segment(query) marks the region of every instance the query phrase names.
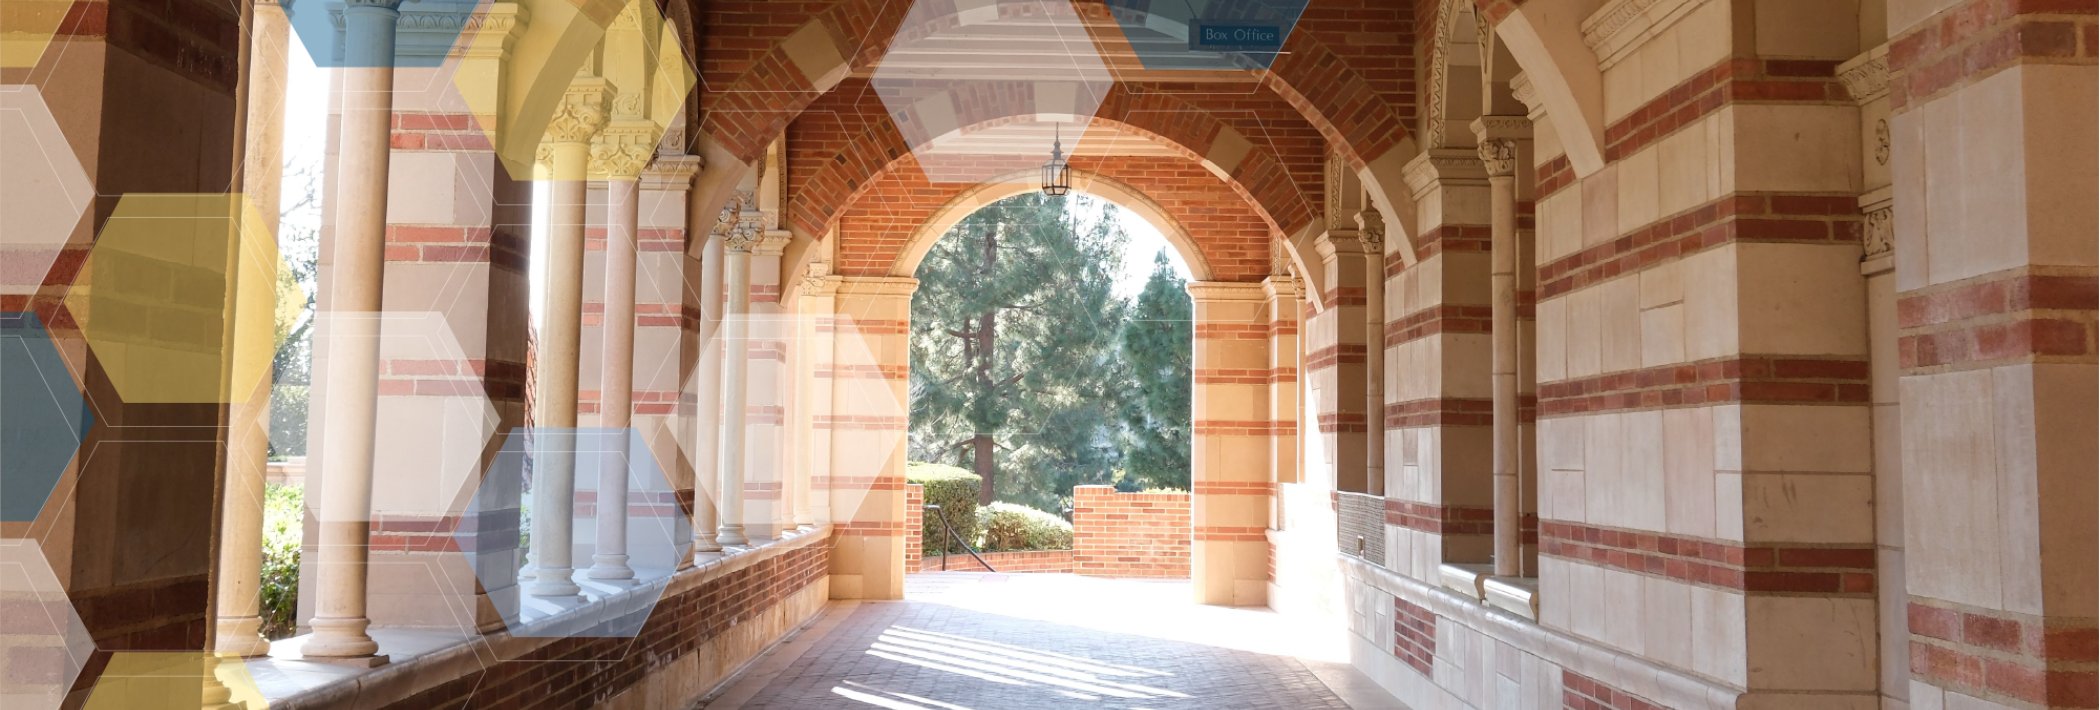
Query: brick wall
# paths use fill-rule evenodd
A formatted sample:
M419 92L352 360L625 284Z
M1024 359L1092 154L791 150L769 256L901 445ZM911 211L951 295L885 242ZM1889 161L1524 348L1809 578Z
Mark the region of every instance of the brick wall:
M1040 550L1033 551L983 552L978 554L997 572L1069 573L1074 571L1074 550ZM984 567L968 554L955 554L946 559L947 571L985 571ZM929 556L907 564L907 569L916 572L942 572L943 560L938 556Z
M923 553L923 512L924 499L923 486L919 484L906 484L905 525L905 567L907 571L920 571L920 563Z
M1109 486L1079 486L1074 488L1074 572L1090 576L1182 578L1190 576L1191 542L1190 494L1186 493L1119 493Z

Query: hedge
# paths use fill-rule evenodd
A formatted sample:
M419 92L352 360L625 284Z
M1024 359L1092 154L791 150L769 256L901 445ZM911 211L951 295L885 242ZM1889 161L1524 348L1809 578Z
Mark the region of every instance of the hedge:
M982 531L982 548L989 551L1056 550L1072 549L1073 544L1073 529L1071 524L1055 515L1032 508L1004 502L996 502L978 510L976 516Z
M941 506L947 520L965 540L976 540L978 533L977 499L982 479L972 472L953 466L920 462L908 462L906 474L907 482L923 485L924 504ZM925 511L922 530L923 554L934 555L943 553L963 554L963 549L955 543L933 511Z

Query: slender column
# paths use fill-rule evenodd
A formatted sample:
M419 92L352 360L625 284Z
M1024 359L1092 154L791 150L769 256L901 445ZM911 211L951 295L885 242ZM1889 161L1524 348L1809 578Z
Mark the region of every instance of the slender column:
M1383 415L1385 400L1384 370L1385 354L1385 276L1383 240L1386 232L1383 218L1376 209L1367 204L1355 216L1364 253L1366 309L1365 314L1367 356L1365 361L1366 431L1366 493L1382 496L1386 494L1385 462L1385 431Z
M214 652L250 657L268 654L269 642L261 636L260 575L269 425L271 379L266 376L245 404L236 406L226 479L216 582ZM270 234L277 234L278 200L282 171L282 128L289 25L282 7L269 0L261 0L252 5L249 71L247 133L242 192L254 203Z
M832 361L832 337L828 324L834 313L838 278L830 275L829 263L813 260L808 266L801 285L794 346L795 367L794 371L794 448L803 454L789 474L793 503L793 520L797 529L806 530L813 528L820 512L812 480L820 470L828 472L828 436L821 444L814 426L821 399L828 399L831 393L828 381L819 386L818 370ZM827 401L820 407L826 414L830 411Z
M700 360L693 376L696 381L696 407L694 427L694 516L695 552L722 552L718 541L719 467L709 467L720 462L722 349L719 340L723 309L724 241L720 230L711 230L702 244L699 302L701 313L698 337Z
M1516 293L1517 229L1515 171L1517 152L1516 141L1508 139L1487 139L1480 142L1479 153L1486 167L1491 195L1491 247L1490 262L1492 379L1494 530L1494 574L1498 576L1518 576L1522 573L1521 554L1518 415Z
M610 93L602 77L577 77L549 125L552 174L548 215L548 260L545 313L539 349L538 437L534 459L534 529L532 538L536 578L528 592L537 597L576 597L581 589L573 582L573 540L579 352L580 348L586 182L591 137L602 127Z
M340 159L330 303L333 320L325 346L327 353L324 447L324 481L320 504L317 611L310 623L314 632L301 651L308 658L362 659L375 665L386 661L367 632L366 583L379 374L380 314L382 304L395 38L399 0L352 0L343 11L345 30Z
M743 500L747 436L749 299L751 255L763 233L757 214L740 210L748 201L740 196L726 208L739 210L723 236L725 307L721 332L723 359L721 392L723 423L720 443L718 531L717 543L724 546L741 546L750 544L745 534Z
M645 147L602 140L615 137L610 133L602 138L593 164L608 176L603 316L603 351L600 387L600 426L610 429L624 429L632 424L635 334L636 280L640 191L639 173L649 156ZM588 577L601 580L628 580L635 576L628 564L627 541L630 456L648 456L648 451L625 451L629 437L620 431L617 444L608 441L599 466L596 549Z

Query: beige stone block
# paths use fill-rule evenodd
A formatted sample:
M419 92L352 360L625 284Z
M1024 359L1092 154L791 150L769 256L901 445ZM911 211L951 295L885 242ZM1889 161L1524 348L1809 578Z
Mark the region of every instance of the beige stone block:
M1686 71L1681 62L1679 46L1674 37L1681 29L1674 24L1660 35L1641 45L1634 54L1639 57L1640 93L1635 107L1667 92L1685 77Z
M1544 518L1574 522L1588 522L1589 518L1586 512L1585 472L1580 470L1546 469L1541 472L1543 480L1540 489L1540 513Z
M1690 585L1666 578L1642 576L1638 578L1642 586L1640 599L1644 606L1639 619L1643 635L1642 647L1647 658L1664 664L1681 668L1690 668L1694 666L1693 647L1692 589Z
M1762 0L1755 5L1756 53L1760 55L1798 57L1849 58L1863 51L1859 41L1860 2L1856 0Z
M1453 397L1492 398L1492 337L1486 334L1466 334L1462 335L1446 335L1432 339L1440 351L1438 361L1443 395Z
M1768 473L1747 473L1742 476L1744 531L1745 539L1762 542L1837 543L1871 544L1874 540L1871 476L1858 475L1815 475Z
M1568 332L1567 297L1545 299L1536 305L1537 340L1536 353L1537 379L1542 382L1554 382L1567 378L1568 346L1567 342Z
M1727 59L1735 44L1732 38L1730 6L1718 3L1702 3L1677 22L1670 33L1678 49L1680 69L1679 82L1697 72L1706 70Z
M1886 3L1887 31L1889 36L1899 35L1946 9L1960 4L1960 0L1890 0Z
M2028 257L2033 263L2093 265L2100 256L2094 237L2100 233L2100 220L2093 209L2066 208L2073 205L2091 206L2094 194L2100 194L2100 166L2096 166L2095 104L2099 102L2091 67L2037 64L2020 66L2004 73L2020 78L2024 121L2020 135L2024 140Z
M1644 615L1650 611L1643 596L1644 587L1640 576L1608 568L1602 570L1603 590L1604 642L1635 655L1645 655L1644 639Z
M1534 136L1533 153L1536 160L1540 164L1558 157L1565 155L1565 148L1553 126L1551 116L1542 114L1533 118L1533 132Z
M1635 50L1603 73L1604 89L1604 114L1607 123L1618 121L1642 105L1648 96L1644 90L1642 65L1647 56L1645 52Z
M1739 541L1747 539L1745 530L1743 474L1734 472L1717 472L1715 476L1715 512L1714 516L1716 537L1726 540Z
M1624 445L1623 471L1618 480L1622 505L1620 526L1645 530L1666 530L1667 493L1663 412L1658 410L1631 411L1623 415Z
M1893 200L1898 286L1898 292L1918 289L1955 278L1963 271L1963 264L1934 265L1934 254L1941 254L1950 261L1959 261L1960 230L1965 227L1964 206L1961 196L1962 153L1959 149L1959 100L1942 100L1928 102L1891 118ZM1927 178L1928 166L1933 178Z
M1875 650L1877 635L1872 599L1775 596L1754 596L1747 598L1747 637L1751 686L1797 690L1848 691L1870 691L1876 689Z
M1641 320L1639 306L1639 287L1637 278L1621 277L1589 289L1598 292L1600 297L1599 314L1601 326L1602 371L1615 372L1637 369L1642 366Z
M2043 614L2041 548L2044 540L2040 523L2040 480L2038 440L2039 396L2033 365L1992 368L1993 424L1999 444L1995 463L2000 546L1996 559L2000 581L2002 609L2031 614ZM2090 546L2078 542L2091 539L2089 523L2080 527L2066 543L2074 548ZM2090 569L2093 559L2088 553L2076 565ZM2089 483L2071 489L2092 490ZM2084 471L2072 475L2090 478ZM2092 506L2080 506L2090 514ZM2091 493L2081 497L2091 502ZM2090 444L2077 447L2091 450ZM2090 388L2091 378L2083 378Z
M1565 299L1568 305L1567 323L1568 362L1566 375L1569 379L1587 377L1603 372L1603 320L1601 291L1596 288L1586 288L1569 294Z
M1672 261L1651 266L1638 273L1640 299L1639 304L1642 309L1654 308L1681 302L1684 298L1684 265L1682 261Z
M1624 234L1652 223L1662 216L1659 210L1660 176L1657 151L1652 145L1624 158L1618 165L1617 218L1616 234Z
M1901 409L1895 405L1876 405L1872 411L1872 423L1876 489L1875 500L1878 544L1902 548L1904 536L1904 523L1903 516L1904 500L1901 467L1902 452Z
M1650 367L1685 362L1685 341L1683 315L1684 308L1680 303L1639 312L1640 332L1639 342L1641 351L1639 366Z
M1692 668L1700 673L1739 685L1745 685L1748 677L1748 666L1745 653L1747 630L1744 595L1712 588L1690 587L1693 627Z
M1586 423L1594 417L1587 416L1568 416L1540 419L1538 426L1540 449L1539 464L1543 469L1580 470L1585 469L1584 449L1586 433Z
M1734 114L1736 189L1745 191L1812 192L1855 192L1859 181L1857 109L1851 105L1737 104L1724 107L1721 112Z
M1681 408L1663 411L1662 433L1666 480L1666 530L1671 533L1706 538L1715 537L1714 506L1716 502L1713 462L1713 420L1710 411L1702 408Z
M1868 302L1868 329L1867 338L1870 360L1870 383L1873 401L1877 403L1895 403L1898 389L1898 378L1901 372L1898 349L1900 335L1897 324L1895 280L1894 274L1885 272L1866 279L1866 291Z
M1610 600L1606 597L1604 576L1606 572L1605 568L1583 563L1569 563L1573 603L1569 611L1571 629L1576 635L1602 641L1606 638L1606 621L1605 610Z
M1676 214L1711 201L1714 196L1710 191L1709 175L1713 162L1708 152L1707 127L1714 120L1710 115L1691 125L1665 138L1656 146L1660 176L1658 204L1660 215Z
M1683 268L1686 338L1686 359L1695 361L1727 356L1741 352L1739 342L1737 276L1734 262L1737 245L1725 245L1719 248L1703 251L1681 260Z
M1433 297L1432 302L1487 305L1492 303L1492 289L1490 255L1482 252L1457 252L1442 254L1442 269L1425 276L1425 287L1440 290L1440 298Z
M1873 470L1871 443L1871 417L1868 406L1745 405L1740 408L1744 433L1744 465L1746 470L1759 471L1868 473Z
M1585 466L1585 506L1590 522L1603 525L1619 525L1624 518L1624 510L1621 481L1624 477L1625 441L1623 416L1619 414L1603 414L1587 418L1584 444Z
M2029 366L2033 372L2036 492L2039 508L2040 564L2043 570L2041 600L2046 609L2094 608L2100 581L2095 572L2096 551L2093 516L2099 496L2092 465L2100 456L2094 432L2100 429L2095 393L2100 387L2091 365L2052 364Z
M1910 676L1908 607L1909 597L1904 588L1905 568L1903 551L1884 548L1877 550L1877 583L1880 588L1877 594L1877 622L1880 636L1879 651L1880 683L1884 693L1900 699L1906 698L1907 682Z
M486 180L476 179L480 173L463 164L463 154L446 152L407 152L394 152L389 164L388 201L387 207L388 221L395 224L488 225L491 199Z
M1582 248L1615 240L1621 233L1619 215L1619 163L1613 163L1582 180L1579 187L1582 201L1581 222Z
M1935 283L1998 271L2027 263L2029 241L2005 236L2030 234L2028 169L2025 162L2027 136L2012 127L2025 125L2025 104L2018 72L1999 72L1958 90L1954 95L1937 100L1956 104L1956 142L1940 144L1927 159L1936 178L1960 183L1952 188L1961 204L1960 221L1952 223L1933 220L1931 261ZM1936 158L1958 149L1957 172L1942 178Z
M2001 609L1997 561L2002 551L1995 410L1990 372L1978 370L1903 377L1903 464L1905 519L1932 523L1906 526L1905 539L1912 594Z
M1540 557L1539 562L1539 623L1549 629L1566 630L1570 627L1570 613L1573 591L1570 584L1572 575L1571 564L1552 557Z

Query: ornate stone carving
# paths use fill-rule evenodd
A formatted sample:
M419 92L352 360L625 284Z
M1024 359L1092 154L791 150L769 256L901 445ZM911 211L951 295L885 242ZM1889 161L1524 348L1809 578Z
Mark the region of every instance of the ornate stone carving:
M636 125L632 122L620 121L602 130L596 135L591 148L590 172L595 175L602 175L608 178L624 180L638 178L654 156L656 145L654 125L645 120Z
M827 295L835 292L838 285L839 279L831 275L829 263L819 261L813 261L808 263L801 284L802 294L806 296Z
M1638 47L1708 0L1612 0L1580 24L1583 41L1598 57L1601 68L1610 68Z
M1889 73L1885 48L1877 48L1848 61L1837 69L1838 78L1855 102L1863 104L1887 94Z
M1536 86L1532 84L1527 73L1519 72L1511 78L1509 85L1511 90L1512 97L1524 105L1535 114L1541 108L1537 101Z
M1478 148L1478 153L1487 173L1491 177L1513 176L1516 170L1517 144L1514 139L1486 139L1481 142Z
M613 115L620 117L642 117L642 94L629 92L618 95L613 102Z
M1448 82L1449 45L1453 14L1458 2L1470 2L1470 0L1441 0L1438 5L1435 20L1433 40L1430 49L1428 72L1430 83L1425 105L1424 148L1435 148L1445 146L1445 120L1446 89Z
M1885 205L1865 213L1864 236L1864 258L1873 258L1893 252L1893 221L1892 206Z
M1369 253L1383 253L1383 243L1386 233L1386 225L1382 214L1373 206L1367 205L1354 215L1359 237Z
M590 142L592 138L607 122L606 106L610 93L602 79L588 81L579 79L564 95L548 125L547 134L552 142Z
M1891 134L1887 119L1883 118L1876 121L1875 132L1875 138L1877 143L1874 155L1878 165L1888 165L1891 155Z
M749 254L764 237L766 232L761 215L752 208L756 201L755 193L747 190L737 190L722 210L712 232L723 239L727 251Z

